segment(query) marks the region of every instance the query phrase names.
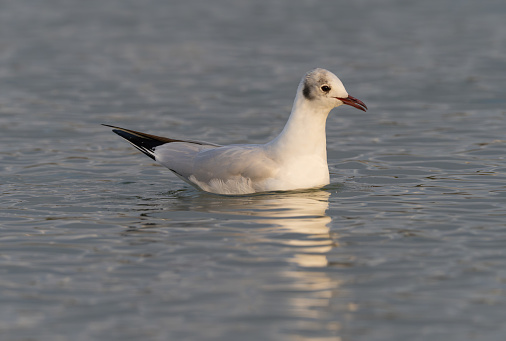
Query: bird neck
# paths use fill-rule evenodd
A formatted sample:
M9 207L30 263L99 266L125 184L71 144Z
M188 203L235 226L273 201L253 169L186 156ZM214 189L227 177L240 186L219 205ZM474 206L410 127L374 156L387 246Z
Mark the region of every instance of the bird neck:
M282 132L272 141L268 144L274 149L284 155L317 155L326 161L326 120L331 109L315 105L306 99L301 95L297 95L295 99L291 114Z

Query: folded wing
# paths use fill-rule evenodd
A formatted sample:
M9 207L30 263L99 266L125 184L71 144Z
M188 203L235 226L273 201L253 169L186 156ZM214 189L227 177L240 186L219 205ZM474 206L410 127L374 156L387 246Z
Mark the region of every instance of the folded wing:
M169 169L183 180L196 187L210 192L227 194L240 193L250 193L263 190L269 180L277 176L278 170L278 164L273 161L262 145L237 145L221 146L216 144L200 141L172 139L113 126L105 125L112 128L114 132L128 141L136 148L151 158Z
M193 162L197 154L201 151L208 149L213 149L221 146L219 145L201 141L175 139L148 134L124 128L104 124L104 126L113 128L113 132L124 138L136 148L149 157L167 167L177 175L182 177L186 182L193 171Z

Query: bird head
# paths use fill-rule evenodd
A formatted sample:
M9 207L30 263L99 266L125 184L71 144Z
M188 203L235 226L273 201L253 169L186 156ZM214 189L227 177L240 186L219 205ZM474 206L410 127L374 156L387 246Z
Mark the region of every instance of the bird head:
M346 90L340 79L330 71L321 68L317 68L310 71L303 77L299 86L299 91L305 100L313 104L331 109L344 104L349 105L363 111L367 111L367 106L360 100L349 95Z

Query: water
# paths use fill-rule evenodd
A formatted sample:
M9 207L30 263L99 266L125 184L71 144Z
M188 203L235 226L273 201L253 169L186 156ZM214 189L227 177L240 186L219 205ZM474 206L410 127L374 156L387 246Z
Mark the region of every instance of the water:
M35 1L3 1L0 5L0 190L0 333L2 340L469 340L504 340L506 299L506 110L506 21L506 5L499 1L428 1L410 4L394 0L323 3L316 1L185 1ZM350 94L364 101L371 109L366 113L340 107L328 119L328 152L332 184L321 190L236 197L218 196L195 191L131 147L99 123L107 123L161 135L202 139L217 143L263 142L277 135L285 122L301 75L314 66L327 67L342 79Z

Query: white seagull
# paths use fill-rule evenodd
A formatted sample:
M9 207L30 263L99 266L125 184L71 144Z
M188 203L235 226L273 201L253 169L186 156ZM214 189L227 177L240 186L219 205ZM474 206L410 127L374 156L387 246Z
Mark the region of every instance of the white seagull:
M175 139L157 136L109 125L115 133L124 138L142 152L170 170L187 183L201 190L213 193L230 195L247 194L260 192L293 190L322 187L329 184L329 173L327 161L325 125L329 113L333 108L346 104L366 112L367 107L363 102L349 95L338 77L328 70L317 68L308 72L302 79L298 87L292 110L286 125L279 135L271 141L264 144L236 144L224 146L200 141Z

